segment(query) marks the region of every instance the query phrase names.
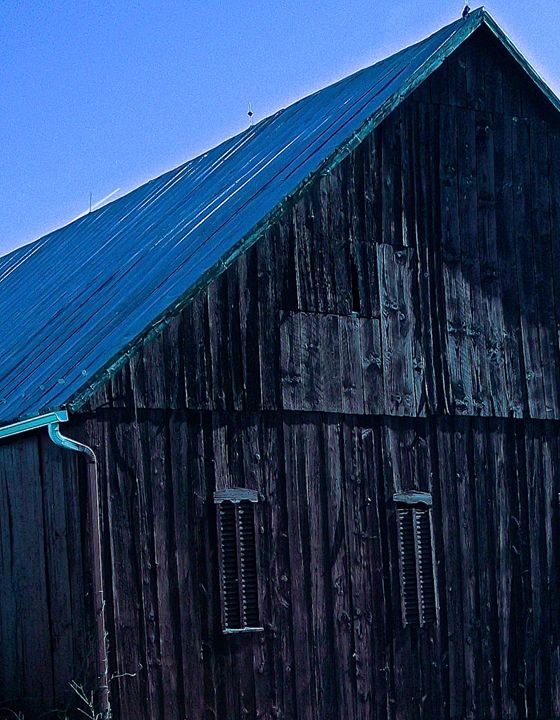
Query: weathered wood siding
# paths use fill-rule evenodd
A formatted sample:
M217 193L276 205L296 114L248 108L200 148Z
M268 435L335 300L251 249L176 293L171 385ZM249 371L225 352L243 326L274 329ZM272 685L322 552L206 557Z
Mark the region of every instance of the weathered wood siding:
M103 478L106 528L110 647L113 673L133 673L111 683L116 718L174 719L230 718L427 718L556 717L560 715L559 574L557 547L559 543L560 438L557 422L473 417L397 418L327 413L168 411L118 409L100 427L99 442L108 449ZM236 637L221 635L213 490L231 486L249 487L261 493L258 508L263 634ZM441 624L424 628L402 627L398 576L396 520L392 494L409 488L432 492Z
M436 413L560 419L558 328L560 324L560 123L534 92L511 61L507 61L482 32L467 43L330 175L321 179L295 208L176 318L159 341L134 358L128 371L136 378L139 365L145 365L148 386L134 386L139 406L152 407L153 378L161 378L164 406L174 408L231 410L292 409L416 416ZM133 397L122 395L122 402L131 404Z
M88 654L92 651L94 639L91 629L91 621L88 570L85 564L81 498L83 498L81 469L75 455L53 445L44 432L26 435L0 442L0 718L5 707L24 712L26 719L56 709L64 710L73 700L68 684L73 680L87 686Z

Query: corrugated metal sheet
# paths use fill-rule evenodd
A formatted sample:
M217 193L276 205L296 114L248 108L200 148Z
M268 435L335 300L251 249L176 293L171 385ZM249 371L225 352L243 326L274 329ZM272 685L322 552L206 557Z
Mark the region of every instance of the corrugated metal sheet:
M3 339L0 366L0 423L69 405L76 406L125 361L133 349L253 241L266 224L275 218L287 197L300 191L316 173L332 167L348 152L467 37L484 22L505 42L510 42L482 9L444 28L427 39L302 100L268 118L235 137L98 210L0 259L0 335Z

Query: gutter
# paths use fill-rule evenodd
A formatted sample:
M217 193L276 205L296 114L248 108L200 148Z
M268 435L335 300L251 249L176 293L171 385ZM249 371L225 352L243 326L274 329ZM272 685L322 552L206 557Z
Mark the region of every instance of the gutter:
M84 444L63 435L60 430L60 423L69 421L67 410L59 410L0 427L0 439L14 436L46 427L50 438L53 443L70 451L81 453L86 461L88 522L86 524L90 540L92 575L96 637L95 673L98 684L96 691L102 720L110 718L109 690L108 685L108 661L105 625L100 523L97 458L92 448Z
M66 410L60 410L10 424L0 428L0 439L16 435L48 426L53 423L64 422L68 421L69 417Z

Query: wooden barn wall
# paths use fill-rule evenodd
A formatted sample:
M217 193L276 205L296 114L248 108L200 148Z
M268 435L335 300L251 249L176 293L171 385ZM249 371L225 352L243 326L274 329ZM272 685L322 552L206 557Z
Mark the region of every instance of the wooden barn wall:
M143 407L153 407L153 383L163 383L165 407L229 410L290 409L414 416L434 413L560 419L559 383L560 265L560 125L517 70L481 33L472 38L374 132L333 173L319 180L295 207L174 320L159 342L148 344L121 375L132 374L132 382L123 382L122 403L134 401L124 390L133 385ZM138 387L145 374L147 386Z
M296 720L386 718L560 718L560 672L559 501L560 427L558 422L474 417L397 418L317 413L122 410L97 415L95 436L106 453L101 466L107 560L106 572L111 672L121 677L110 682L115 718L182 720L261 718ZM214 490L231 486L249 487L259 492L258 516L263 633L239 637L221 634ZM431 491L441 623L421 629L401 626L396 523L392 494L405 488Z
M558 494L559 380L560 126L513 65L479 32L328 176L319 180L292 210L189 305L156 340L145 346L84 409L73 430L100 452L110 669L113 705L117 718L286 718L560 718L558 631ZM263 636L225 638L220 631L212 491L227 484L255 486L262 494L261 559L265 629ZM433 491L441 625L416 631L400 627L392 491L410 485Z
M87 657L92 648L93 637L90 632L89 575L84 563L84 539L82 535L82 497L80 468L75 455L53 445L45 432L21 436L0 442L0 717L14 717L6 708L23 713L26 719L57 709L62 710L73 703L68 683L73 680L87 687Z

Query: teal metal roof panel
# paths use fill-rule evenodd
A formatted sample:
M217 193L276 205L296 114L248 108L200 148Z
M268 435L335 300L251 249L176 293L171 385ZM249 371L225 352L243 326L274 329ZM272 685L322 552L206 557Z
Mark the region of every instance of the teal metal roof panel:
M156 332L189 298L245 249L279 213L287 197L297 195L317 173L333 167L350 150L482 23L491 21L481 8L446 27L425 40L301 100L198 157L140 187L125 196L0 259L0 335L3 339L0 367L0 424L66 406L75 407L120 366L148 334Z

